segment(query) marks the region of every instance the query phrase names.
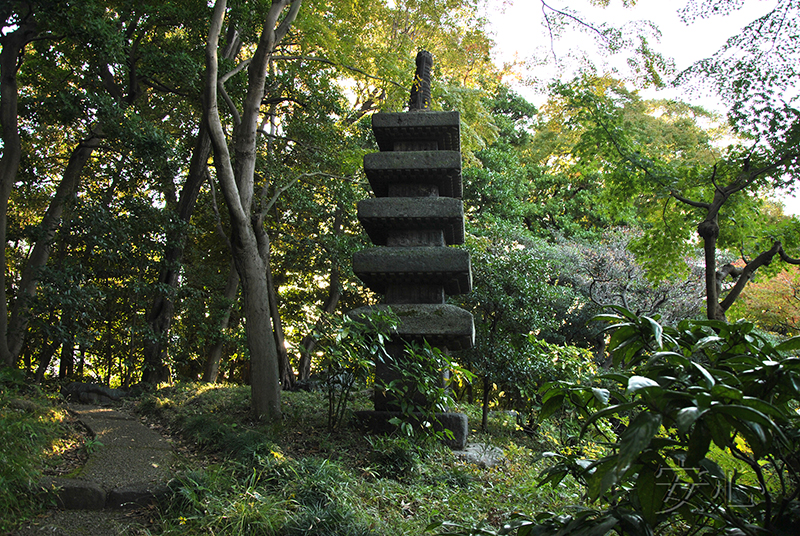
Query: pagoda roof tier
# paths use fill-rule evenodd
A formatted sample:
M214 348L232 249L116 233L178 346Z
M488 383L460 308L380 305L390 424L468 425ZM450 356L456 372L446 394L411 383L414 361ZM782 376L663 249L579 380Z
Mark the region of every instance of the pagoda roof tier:
M464 243L464 221L463 202L458 199L443 197L425 197L421 198L407 197L384 197L367 199L358 203L358 218L374 245L386 245L389 232L405 230L440 230L444 232L445 243L449 245Z
M387 197L390 184L428 184L437 186L441 197L462 198L461 155L459 151L407 151L405 152L384 152L365 154L364 159L364 169L373 191L377 197Z
M395 142L437 141L438 150L445 150L460 151L460 121L459 112L444 112L417 111L402 113L377 113L372 115L372 128L381 151L395 151Z
M447 247L388 247L376 246L357 252L353 256L353 271L364 283L367 287L380 294L386 294L389 285L414 283L419 284L442 285L446 294L451 295L464 294L472 290L471 267L469 253L465 250Z
M432 346L443 346L451 350L459 350L468 349L474 347L475 333L473 315L465 310L449 304L413 304L364 306L351 311L347 314L354 319L362 319L377 311L386 311L390 308L398 317L400 322L396 330L397 336L407 342L427 340Z

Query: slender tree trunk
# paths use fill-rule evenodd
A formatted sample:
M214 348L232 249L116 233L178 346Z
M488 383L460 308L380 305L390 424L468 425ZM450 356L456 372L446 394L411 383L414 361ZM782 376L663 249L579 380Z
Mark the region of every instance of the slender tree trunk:
M106 353L105 357L107 369L107 374L104 384L109 387L113 368L113 351L112 328L112 322L110 318L106 322Z
M82 380L84 376L85 369L85 365L86 349L82 345L79 349L80 358L79 358L77 370L77 376Z
M164 267L159 275L159 287L166 290L155 297L148 316L148 323L152 333L149 339L145 342L144 351L143 381L147 383L157 383L169 380L169 369L165 364L167 349L165 340L171 326L174 312L173 296L176 288L184 251L186 236L169 236L166 249ZM203 120L200 124L198 135L190 163L187 179L182 188L177 208L177 216L183 223L188 223L191 219L201 187L208 178L208 161L212 148L207 123ZM222 55L226 59L234 59L241 49L241 42L235 29L230 27L227 38L227 45Z
M698 227L698 233L703 242L705 265L706 299L707 318L711 320L720 320L725 321L725 315L719 306L719 288L717 284L716 253L716 244L719 233L719 226L715 217L712 219L705 219Z
M47 344L43 347L39 360L39 364L34 379L34 383L38 385L43 381L46 372L50 365L53 356L61 344L59 341L55 341Z
M307 381L310 375L311 357L317 342L315 334L321 327L325 315L332 314L335 310L341 297L341 288L339 271L337 265L332 265L328 295L323 305L322 311L313 328L302 340L300 346L300 357L298 365L298 371L301 381Z
M62 379L73 375L74 369L74 337L69 337L63 344L61 348L59 370L59 378Z
M322 311L313 328L302 340L299 348L300 354L300 358L298 364L298 372L301 381L307 381L310 375L311 357L317 342L315 334L322 326L323 319L326 314L332 314L335 310L341 298L341 289L340 272L339 267L335 260L331 258L331 269L329 279L329 283L328 294L323 304ZM338 206L334 216L332 233L337 237L343 235L342 214L341 206Z
M221 316L218 330L220 337L211 347L208 354L205 366L203 378L203 382L215 383L218 378L224 342L222 335L228 328L233 305L238 289L240 279L237 271L235 265L231 262L227 281L223 296L225 301L224 310Z
M159 275L159 287L165 289L155 297L148 316L148 323L151 333L144 345L144 359L142 375L142 381L146 383L157 383L169 380L169 369L166 363L167 346L165 340L167 334L171 326L174 310L173 294L177 285L184 248L185 236L171 236L167 245L163 267ZM211 149L211 144L207 128L204 121L199 131L186 182L181 191L177 209L178 218L184 223L188 223L194 210L199 192L208 175L207 164Z
M492 383L489 379L488 376L484 376L483 381L482 411L482 419L481 424L483 432L487 431L488 425L488 411L490 399L492 388Z
M15 366L16 357L11 350L7 335L9 321L6 288L6 254L8 203L11 191L15 182L21 158L21 141L18 122L18 95L17 72L21 63L20 59L25 47L35 35L35 22L29 17L19 22L16 29L0 36L0 111L0 125L2 134L3 152L0 162L0 366Z
M56 232L59 229L66 204L76 195L82 171L96 148L100 145L101 139L100 135L91 135L73 150L56 191L39 226L39 236L23 270L18 292L12 311L7 333L9 349L12 359L16 360L22 348L29 321L31 299L35 296L39 278L39 271L46 265L51 253Z
M272 276L271 266L268 256L267 263L267 271L266 271L269 296L270 313L272 321L281 378L281 385L284 390L290 390L294 384L295 378L288 356L285 343L284 332L278 306L278 296Z
M280 420L280 380L277 351L271 319L267 276L269 240L264 228L262 216L254 211L254 185L258 127L269 60L277 45L283 38L296 17L302 0L273 0L262 29L259 42L248 68L248 86L240 121L235 129L233 159L222 124L217 101L220 84L218 56L218 43L227 7L226 0L217 0L214 7L206 50L206 77L204 101L214 155L214 165L230 215L232 230L232 255L241 280L246 331L251 362L252 407L257 417L273 421ZM279 22L279 18L288 6L288 11Z

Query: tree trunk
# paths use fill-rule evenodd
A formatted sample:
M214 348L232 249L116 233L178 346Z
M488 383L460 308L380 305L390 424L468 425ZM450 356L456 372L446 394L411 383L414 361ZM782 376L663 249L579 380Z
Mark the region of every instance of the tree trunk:
M50 365L53 356L61 344L59 341L55 341L47 345L45 345L42 350L39 360L39 364L34 379L34 383L38 385L43 381L46 372Z
M699 224L698 229L698 234L701 238L703 242L705 265L706 299L707 318L710 320L726 320L725 315L719 305L719 292L717 284L716 253L716 243L719 233L719 226L716 217L708 218Z
M277 301L278 296L271 273L271 266L268 256L266 272L269 296L270 313L273 327L281 379L281 385L284 390L290 390L294 384L295 378L287 352L285 342L284 332Z
M325 315L333 313L337 306L342 294L341 290L340 271L337 263L332 258L329 284L328 295L324 301L321 314L311 331L302 339L300 346L300 357L298 365L298 372L301 381L307 381L310 375L311 356L316 345L315 332L320 329ZM333 234L338 237L343 234L341 206L338 206L334 216L333 227Z
M250 367L252 406L258 417L265 417L271 421L279 419L281 414L280 401L280 382L278 358L270 312L269 295L266 272L267 268L256 244L256 232L251 228L245 237L235 236L233 243L233 255L242 284L243 306L245 321L245 329L250 355Z
M77 193L81 173L96 148L100 145L101 137L94 134L82 142L73 150L56 191L39 226L39 237L25 265L12 311L8 331L8 344L12 359L16 360L22 348L29 321L30 301L36 294L39 272L47 263L50 256L55 235L60 226L65 206Z
M59 371L59 377L61 379L72 376L74 371L74 337L69 337L67 341L64 342L61 349Z
M21 141L18 122L18 93L17 74L24 48L34 38L36 27L31 15L20 21L15 30L0 35L0 110L0 125L2 132L3 153L0 161L0 366L15 366L16 356L12 352L7 338L8 324L8 309L6 289L6 254L8 203L11 191L15 182L21 158Z
M213 383L217 382L224 343L222 335L228 328L232 309L238 289L239 283L239 275L234 264L231 263L229 273L224 292L225 308L221 316L218 331L221 337L211 347L208 354L204 370L203 382Z
M317 341L315 334L321 327L325 315L333 313L341 297L341 289L339 272L338 267L334 264L331 271L330 281L328 295L323 305L322 311L313 328L302 340L300 346L300 359L298 365L299 380L303 381L307 381L310 375L311 356L316 345Z
M145 344L142 377L144 383L157 383L169 380L169 369L166 363L167 346L165 340L171 326L174 310L173 294L177 285L186 236L171 236L168 240L163 267L159 275L159 287L165 289L155 297L148 317L148 323L151 333ZM182 189L177 209L178 218L184 223L188 223L194 210L199 192L208 175L207 164L211 149L211 142L204 122L199 131L186 182Z
M155 297L148 316L148 323L152 334L145 344L142 382L157 383L169 380L169 370L165 363L167 352L165 340L170 329L174 311L173 295L176 288L183 255L186 236L169 236L166 249L164 267L159 275L159 287L167 289ZM187 224L191 219L201 187L208 178L208 160L212 148L206 121L201 121L197 139L190 163L187 179L181 191L177 209L178 219ZM235 29L232 26L227 35L227 46L222 56L226 59L234 59L241 49L241 42ZM217 368L213 375L216 381ZM219 359L216 362L218 368Z
M490 399L491 392L492 388L492 383L489 379L488 376L484 376L483 381L482 409L482 417L481 426L483 431L486 432L488 427L488 410Z
M234 131L234 149L232 158L218 108L218 90L220 82L218 55L218 44L227 6L225 0L217 0L214 7L206 49L206 80L204 93L205 117L208 124L214 152L214 165L230 215L232 230L232 255L241 280L246 331L251 362L252 396L251 403L256 417L276 421L280 419L280 380L277 351L271 319L267 276L269 240L263 225L262 217L254 211L254 186L257 145L257 132L268 64L277 44L282 40L296 17L302 0L273 0L262 29L259 42L248 68L248 85L240 121ZM286 7L290 8L283 18L278 21Z

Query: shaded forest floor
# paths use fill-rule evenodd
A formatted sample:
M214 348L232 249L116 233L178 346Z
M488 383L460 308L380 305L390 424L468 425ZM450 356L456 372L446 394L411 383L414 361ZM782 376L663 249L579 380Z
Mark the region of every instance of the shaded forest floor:
M469 442L502 449L505 456L496 467L483 467L460 459L448 449L435 443L367 434L349 420L333 431L327 427L327 401L322 393L292 392L283 393L283 424L269 427L254 421L249 408L249 387L178 383L126 402L127 409L136 413L144 423L173 439L177 454L168 497L155 508L143 513L137 534L296 534L365 535L422 534L431 523L453 522L468 528L487 524L498 528L516 512L532 515L546 511L560 511L564 505L579 502L580 490L575 486L537 488L537 474L544 468L538 454L570 442L565 430L541 429L533 436L519 430L513 415L501 412L493 413L487 432L477 430L474 423L479 422L479 407L465 406L458 409L469 414L471 426ZM84 443L67 418L59 425L63 437L73 437L58 460L50 459L48 471L62 471L79 462ZM361 392L350 406L354 409L370 409L367 392Z

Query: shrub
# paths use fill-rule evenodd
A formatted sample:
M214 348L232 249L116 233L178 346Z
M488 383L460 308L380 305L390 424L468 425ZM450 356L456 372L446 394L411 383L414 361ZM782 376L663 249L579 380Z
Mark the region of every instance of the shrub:
M611 453L596 460L555 454L556 463L545 472L542 483L556 484L569 474L584 483L588 502L607 505L606 509L586 509L577 515L550 521L536 529L520 530L519 534L548 534L567 529L576 534L600 529L626 534L645 534L668 525L679 528L676 515L694 531L703 526L707 533L753 535L796 529L800 520L798 496L800 462L797 402L800 395L800 360L794 354L800 346L800 337L774 346L754 331L754 326L746 322L731 324L715 321L683 321L674 329L664 328L651 318L636 316L619 307L616 314L602 316L614 326L609 348L615 365L621 370L598 376L601 381L612 382L612 387L563 383L549 385L545 391L545 416L566 401L584 415L583 434L593 431L607 437Z
M357 383L366 383L373 373L376 358L387 356L385 347L399 320L390 312L375 311L371 316L355 320L347 316L328 318L324 328L316 333L318 340L318 349L323 353L318 365L322 378L322 384L328 400L328 427L333 431L344 419L352 392Z
M605 447L596 458L580 450L546 454L554 463L541 474L540 485L559 486L568 476L583 484L585 504L575 505L569 515L543 513L533 518L517 516L498 529L458 529L450 534L582 535L611 533L647 536L665 530L672 534L723 534L741 536L769 534L795 534L800 523L800 432L797 409L800 396L800 337L773 345L754 331L754 325L745 322L683 321L675 328L664 328L652 318L636 316L620 307L615 314L600 317L613 324L609 349L617 370L598 376L593 383L553 382L543 388L542 419L567 405L583 417L581 435L605 439Z

